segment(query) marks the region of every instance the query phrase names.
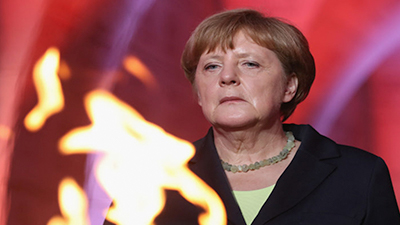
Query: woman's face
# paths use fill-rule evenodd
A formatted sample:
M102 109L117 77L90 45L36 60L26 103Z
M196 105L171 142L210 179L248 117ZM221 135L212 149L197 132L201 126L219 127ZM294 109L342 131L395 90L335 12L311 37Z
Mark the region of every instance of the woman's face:
M241 129L256 126L269 126L280 121L280 107L282 103L290 101L295 94L297 87L297 78L294 76L287 78L284 72L280 62L275 53L268 49L260 46L254 42L240 31L234 38L234 50L228 49L225 52L218 48L214 51L209 53L205 52L200 58L196 71L195 78L195 83L198 95L198 102L202 109L205 116L214 127L221 127L225 129Z

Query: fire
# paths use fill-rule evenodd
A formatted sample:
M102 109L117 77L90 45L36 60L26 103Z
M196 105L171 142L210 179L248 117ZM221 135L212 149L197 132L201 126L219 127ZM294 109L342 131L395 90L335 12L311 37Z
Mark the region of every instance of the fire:
M74 129L68 133L61 139L59 144L61 152L65 154L90 153L98 151L102 152L104 156L97 166L97 179L115 202L106 217L111 221L118 224L151 224L154 219L161 211L165 203L164 189L176 190L190 202L205 209L206 213L200 216L199 223L203 225L208 224L226 224L225 210L222 202L217 194L206 184L188 169L187 163L194 154L194 148L190 143L166 133L163 129L145 120L137 111L107 92L96 89L85 97L85 106L92 123L88 126Z
M155 78L154 77L151 73L149 69L141 62L141 60L134 56L128 56L124 59L123 64L124 68L130 73L137 78L149 88L156 88L158 85Z
M54 216L46 225L88 225L89 221L86 213L88 204L86 198L84 191L80 188L78 184L71 178L64 178L61 183L59 187L59 200L61 207L61 212L63 217L58 216Z
M64 101L61 84L57 74L59 63L60 54L57 48L49 48L41 58L37 62L34 67L33 76L33 80L38 96L38 104L29 112L24 121L25 127L29 130L33 132L39 130L44 124L47 118L54 114L59 112L63 109L64 105Z
M142 225L152 224L154 219L162 210L165 204L165 189L176 190L188 201L205 209L205 213L199 216L199 223L203 225L207 224L218 225L226 224L225 208L219 197L208 185L188 169L187 163L194 154L194 147L188 142L168 134L161 128L147 121L135 110L128 105L106 91L96 90L89 93L85 98L85 107L92 124L88 126L74 129L60 139L59 147L62 154L71 154L100 152L104 155L96 167L96 176L99 182L114 201L113 207L108 211L107 218L114 223L124 225L138 224ZM57 72L66 79L71 75L67 67L59 69L60 53L56 48L49 48L35 65L33 75L34 84L38 94L38 103L27 115L24 122L27 129L33 132L41 129L48 117L61 111L64 106L64 99L60 81ZM84 190L71 178L64 178L59 187L59 199L62 216L54 216L47 225L88 225L89 221L87 217L88 205ZM143 63L132 55L124 60L125 69L141 80L146 86L153 88L157 86L157 82Z

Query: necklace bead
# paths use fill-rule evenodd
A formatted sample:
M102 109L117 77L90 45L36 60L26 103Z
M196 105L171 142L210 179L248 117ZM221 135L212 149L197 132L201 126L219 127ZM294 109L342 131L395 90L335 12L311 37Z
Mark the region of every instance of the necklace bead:
M287 158L287 157L291 150L295 147L295 142L294 144L295 139L292 132L289 131L285 133L288 139L286 145L281 152L277 155L270 158L259 161L256 162L249 165L245 164L241 165L233 165L226 162L224 162L221 158L221 163L224 170L234 173L238 172L242 172L247 173L245 172L257 170L263 167L275 164Z

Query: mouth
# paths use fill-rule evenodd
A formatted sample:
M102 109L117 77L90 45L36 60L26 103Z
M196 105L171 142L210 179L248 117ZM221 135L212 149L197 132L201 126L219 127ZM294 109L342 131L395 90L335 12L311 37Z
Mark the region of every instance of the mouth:
M232 96L228 97L225 97L220 100L220 104L227 103L243 102L245 100L243 99L238 97Z

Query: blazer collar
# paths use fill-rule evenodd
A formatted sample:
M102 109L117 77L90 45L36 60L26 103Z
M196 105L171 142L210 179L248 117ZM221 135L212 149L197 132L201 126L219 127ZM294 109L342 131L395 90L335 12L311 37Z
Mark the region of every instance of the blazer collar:
M193 144L196 148L196 153L194 157L189 161L189 168L197 175L206 182L209 186L215 190L222 200L225 206L227 214L228 224L242 225L246 224L240 210L232 193L232 190L225 173L222 167L219 157L214 144L214 140L213 131L211 127L206 136Z
M257 224L262 221L264 223L283 213L296 205L316 188L335 170L336 166L331 164L324 160L332 158L340 157L340 154L336 147L335 143L329 139L321 135L310 126L306 125L285 125L284 129L288 131L291 130L296 138L302 142L295 156L292 161L278 180L274 189L270 196L260 211L253 224Z
M252 224L262 224L285 212L297 204L308 195L330 174L335 170L336 166L330 164L325 161L326 159L340 157L340 154L334 142L327 138L322 136L309 125L284 125L284 130L293 132L296 139L302 142L294 158L277 182L275 188L255 219ZM245 224L240 209L233 196L232 191L224 171L222 167L215 147L212 129L210 129L206 137L194 143L197 150L195 155L190 162L189 167L212 188L216 191L223 201L226 207L229 224Z

